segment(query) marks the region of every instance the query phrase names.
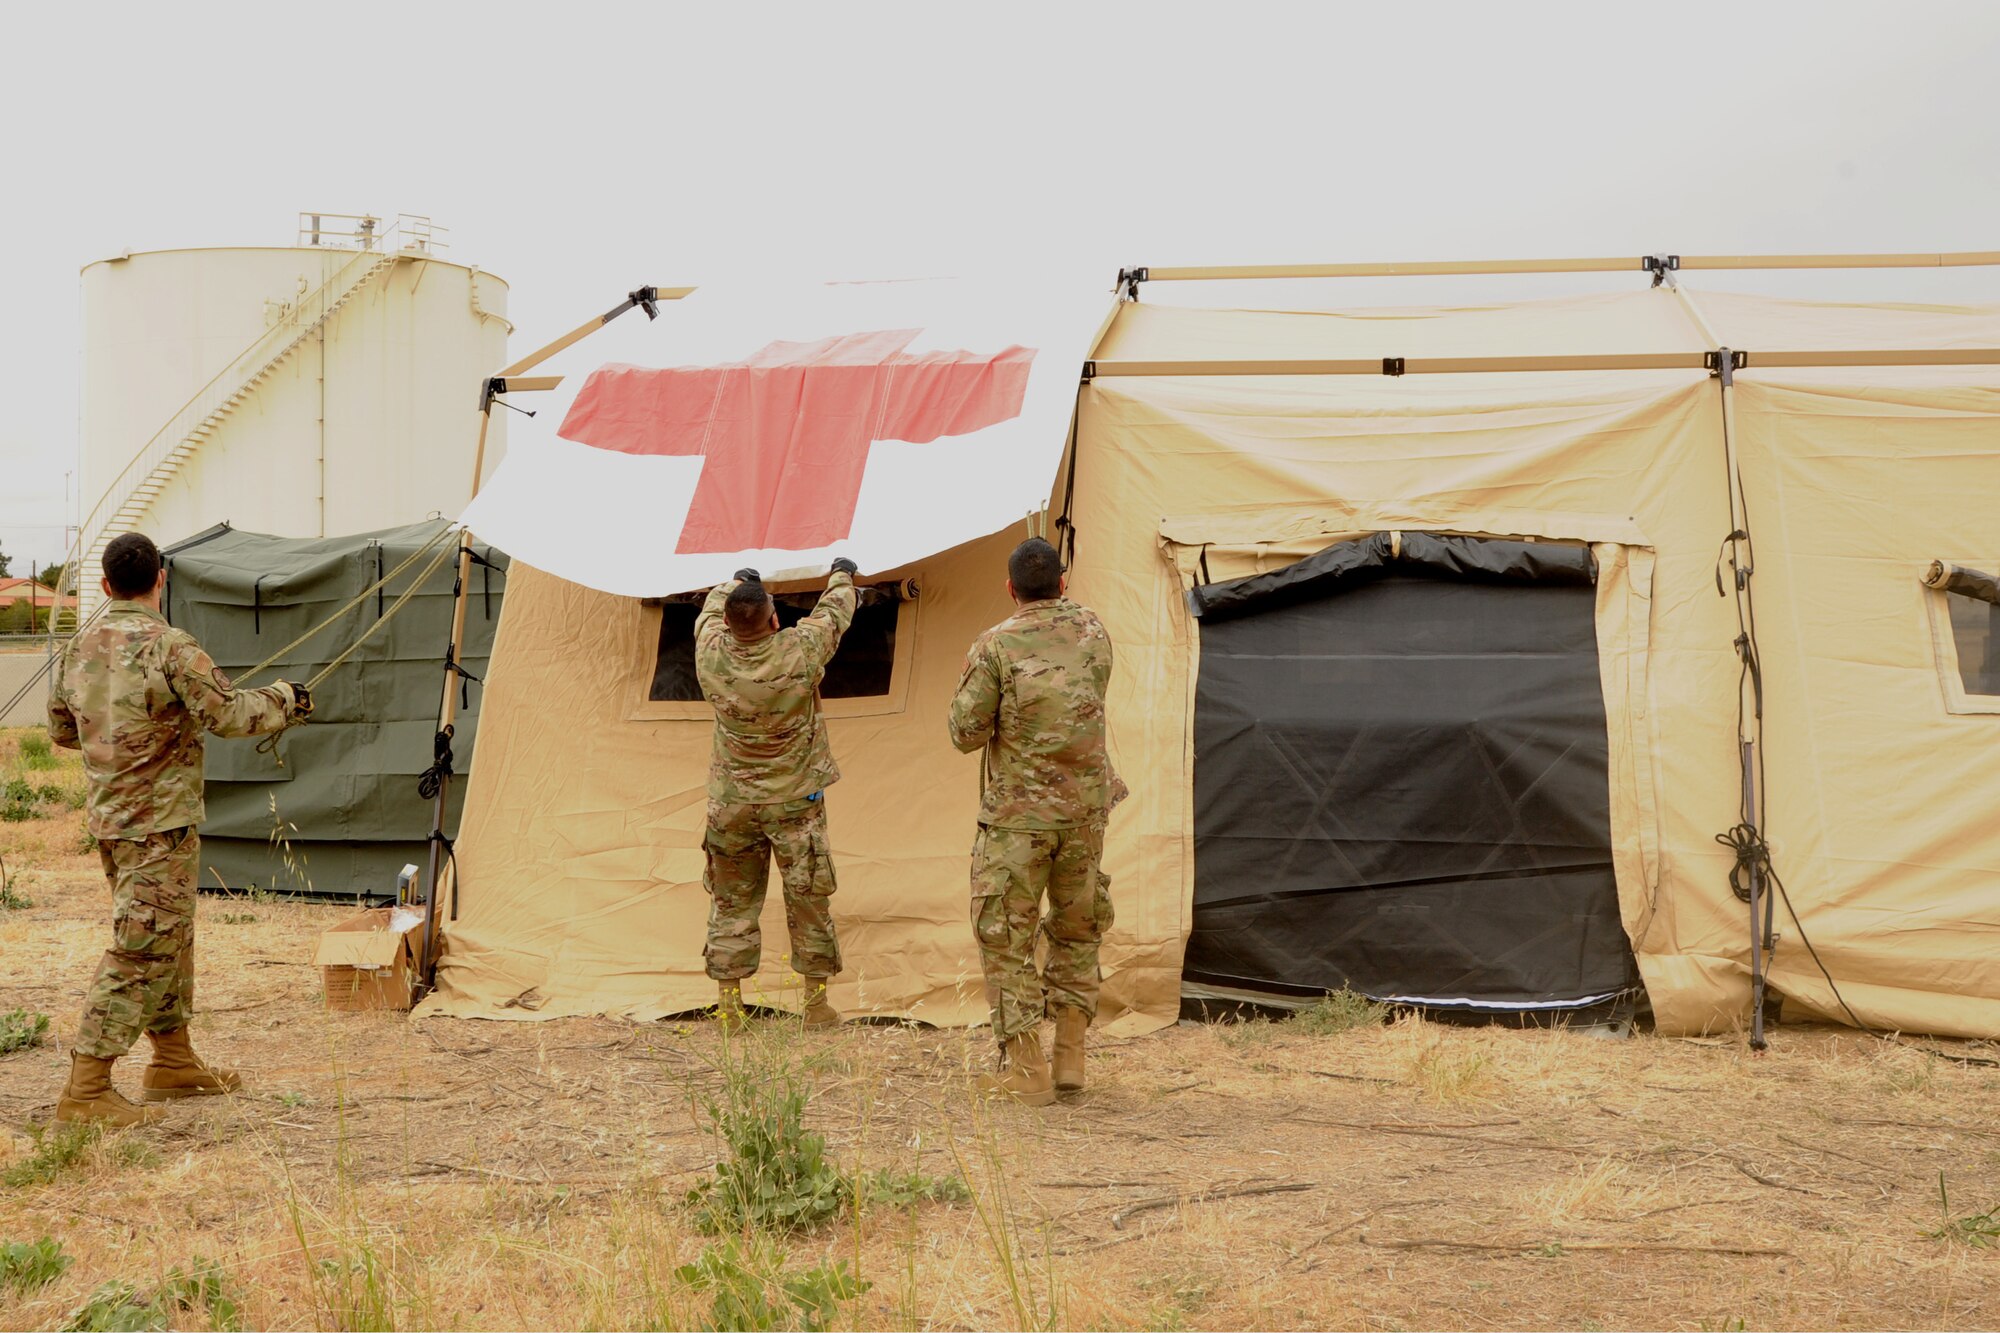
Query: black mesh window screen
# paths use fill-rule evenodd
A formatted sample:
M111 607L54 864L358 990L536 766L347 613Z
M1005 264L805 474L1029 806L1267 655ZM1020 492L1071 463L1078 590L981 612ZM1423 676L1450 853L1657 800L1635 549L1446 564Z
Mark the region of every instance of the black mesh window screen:
M1185 968L1190 981L1301 996L1349 986L1371 995L1504 1010L1582 1006L1636 986L1636 970L1618 910L1609 839L1607 736L1594 629L1593 565L1585 548L1414 534L1377 536L1331 548L1277 573L1198 588L1191 599L1201 620L1195 728L1195 904Z
M891 690L900 602L887 597L866 595L827 670L820 687L823 699L886 696ZM650 702L702 700L694 662L693 628L700 606L686 602L668 602L663 605L653 677L648 696ZM776 598L781 625L789 628L810 612L818 596L786 594Z
M1957 663L1964 689L1968 694L2000 696L2000 605L1957 593L1947 593L1945 598L1956 650Z

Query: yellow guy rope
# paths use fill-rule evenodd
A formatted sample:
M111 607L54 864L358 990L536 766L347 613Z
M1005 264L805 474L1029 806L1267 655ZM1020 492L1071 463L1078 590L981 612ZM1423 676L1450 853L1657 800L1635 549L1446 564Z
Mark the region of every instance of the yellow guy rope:
M415 578L407 589L346 649L325 666L305 684L308 691L316 690L329 675L363 645L379 626L395 615L413 595L419 591L427 579L449 558L456 554L456 548L447 546L439 550L429 563Z
M442 544L456 529L447 524L395 568L366 588L348 603L273 655L243 674L244 681L269 668L299 646L357 607L370 595L398 576L428 551L437 548L431 560L407 587L359 637L303 685L308 692L316 691L327 677L357 651L380 626L396 615L445 561L457 552L457 544ZM269 754L282 768L283 760L277 749L277 740L292 726L303 724L304 719L288 719L285 725L268 735L256 747L259 752Z

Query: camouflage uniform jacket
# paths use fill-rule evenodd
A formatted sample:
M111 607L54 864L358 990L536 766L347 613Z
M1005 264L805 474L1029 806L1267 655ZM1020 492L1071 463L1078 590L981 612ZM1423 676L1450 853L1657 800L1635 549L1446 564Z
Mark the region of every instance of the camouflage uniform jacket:
M290 712L291 696L283 685L237 691L188 632L171 627L158 612L134 602L113 601L98 622L71 638L59 663L49 705L49 733L54 744L81 750L89 784L88 827L100 839L137 839L154 832L196 825L205 819L203 773L204 729L228 737L256 736L283 728Z
M951 741L962 752L985 747L980 823L1003 829L1056 829L1076 827L1103 819L1128 792L1111 765L1106 743L1106 692L1113 666L1113 646L1107 631L1093 611L1062 597L1022 604L1010 618L980 635L973 644L948 716Z
M850 575L836 572L812 613L790 627L752 640L738 639L723 620L723 606L736 581L721 584L710 593L694 625L695 659L700 687L716 716L708 796L723 804L762 804L800 799L825 788L840 778L817 701L820 681L856 611L857 597Z

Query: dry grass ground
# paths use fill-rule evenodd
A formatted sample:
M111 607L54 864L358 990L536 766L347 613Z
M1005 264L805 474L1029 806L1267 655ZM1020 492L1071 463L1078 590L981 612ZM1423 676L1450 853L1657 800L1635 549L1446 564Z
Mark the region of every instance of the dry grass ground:
M123 1278L142 1291L203 1261L215 1265L245 1327L702 1327L716 1298L675 1276L709 1247L682 1198L725 1152L703 1110L732 1069L796 1072L813 1090L806 1117L841 1166L965 1178L972 1202L874 1205L780 1244L758 1264L798 1271L843 1258L872 1286L834 1311L832 1327L985 1328L1992 1327L2000 1323L2000 1250L1979 1245L1975 1226L1941 1238L1940 1175L1959 1218L2000 1204L2000 1076L1843 1032L1783 1028L1769 1054L1753 1059L1737 1039L1602 1041L1565 1033L1443 1027L1413 1019L1330 1032L1302 1023L1193 1026L1091 1048L1089 1093L1044 1111L975 1105L964 1072L986 1058L982 1035L862 1025L821 1037L772 1020L726 1046L712 1023L473 1023L325 1013L309 961L313 938L341 908L203 900L199 1045L245 1070L244 1095L176 1108L164 1127L93 1145L48 1181L0 1187L0 1246L55 1237L75 1264L37 1290L0 1289L0 1328L58 1327L104 1281ZM46 1012L66 1039L105 936L106 894L73 811L0 824L0 857L28 907L0 910L0 1009ZM0 1154L26 1160L63 1077L65 1055L45 1044L0 1060ZM177 1327L210 1327L217 1310L200 1301L173 1314ZM19 733L0 733L0 783L16 770Z

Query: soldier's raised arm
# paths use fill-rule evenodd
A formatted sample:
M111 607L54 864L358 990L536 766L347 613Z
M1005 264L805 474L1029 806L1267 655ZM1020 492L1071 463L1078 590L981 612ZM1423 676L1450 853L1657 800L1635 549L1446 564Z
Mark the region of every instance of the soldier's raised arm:
M186 634L174 634L166 649L165 674L176 695L205 729L222 737L245 737L265 734L282 729L294 715L309 711L309 702L295 694L295 687L285 682L262 688L239 690L232 687L207 654Z
M973 644L948 712L948 726L952 744L963 753L983 748L994 735L1001 692L1000 674L984 639Z
M810 614L803 618L793 627L817 665L824 667L834 656L841 638L850 626L856 611L859 598L852 580L858 566L842 556L833 562L827 587Z
M743 582L761 582L759 572L749 567L737 571L733 578L712 588L705 600L695 622L693 633L694 641L698 647L727 630L724 608L730 594Z

